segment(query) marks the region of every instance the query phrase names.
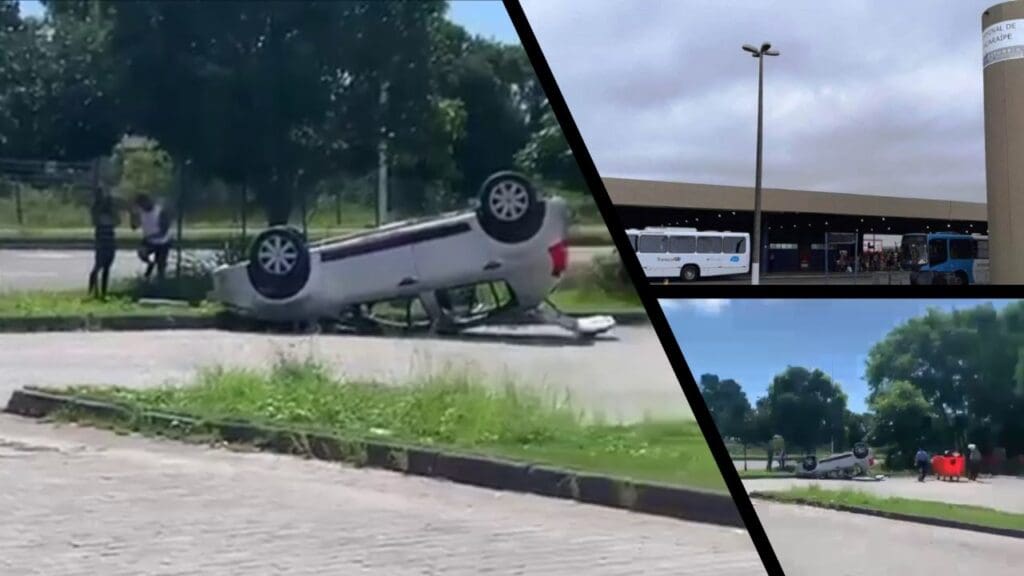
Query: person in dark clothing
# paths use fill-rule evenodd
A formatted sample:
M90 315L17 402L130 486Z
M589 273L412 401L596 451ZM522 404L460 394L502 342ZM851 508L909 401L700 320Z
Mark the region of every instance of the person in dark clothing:
M929 466L929 457L926 451L919 448L915 457L915 463L919 471L918 482L924 482Z
M113 199L106 191L100 191L91 209L91 217L94 228L94 248L95 254L94 265L89 277L89 294L105 300L108 290L110 269L114 261L116 253L116 236L115 229L120 223L120 218Z
M968 446L967 463L968 479L971 481L977 481L977 478L980 472L982 458L981 453L975 444L969 444Z

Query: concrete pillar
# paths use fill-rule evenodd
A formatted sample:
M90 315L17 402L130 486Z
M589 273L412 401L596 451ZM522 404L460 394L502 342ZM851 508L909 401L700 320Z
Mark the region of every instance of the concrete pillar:
M984 12L982 17L985 132L988 224L990 241L991 283L996 284L1024 284L1024 1L1014 0L993 6Z

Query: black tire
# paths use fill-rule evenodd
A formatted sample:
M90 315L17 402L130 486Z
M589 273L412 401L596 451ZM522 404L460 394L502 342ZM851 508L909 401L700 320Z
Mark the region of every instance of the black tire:
M810 455L805 457L802 461L801 466L803 470L809 472L813 470L817 467L817 460L816 456Z
M700 276L700 271L698 266L692 264L684 266L681 270L680 275L680 279L685 282L691 282L697 280Z
M298 231L285 227L276 227L264 231L257 236L250 247L247 269L249 278L253 287L260 295L273 300L287 299L299 293L307 284L310 274L310 255L304 239Z
M505 171L493 174L481 186L479 196L478 218L485 233L500 242L513 244L524 242L534 237L539 231L542 225L545 212L545 206L535 188L527 178L519 174Z
M965 286L969 284L969 280L964 272L959 271L952 275L950 283L956 285Z
M853 446L852 454L858 459L862 459L866 458L869 454L869 448L866 444L858 443Z

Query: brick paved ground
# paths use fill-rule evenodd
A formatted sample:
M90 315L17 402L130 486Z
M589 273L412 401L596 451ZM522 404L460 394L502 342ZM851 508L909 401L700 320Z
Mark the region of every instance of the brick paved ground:
M134 437L0 416L0 574L15 576L35 574L88 575L261 574L452 574L756 574L764 571L745 532L524 495L492 491L382 471L352 469L332 464L264 454L246 454Z

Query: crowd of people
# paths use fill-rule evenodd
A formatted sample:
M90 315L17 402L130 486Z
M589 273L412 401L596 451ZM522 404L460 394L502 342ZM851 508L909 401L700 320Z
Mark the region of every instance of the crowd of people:
M172 226L173 218L164 205L145 194L138 194L127 208L130 215L130 224L133 231L141 228L142 236L137 255L146 266L144 278L149 281L155 272L158 280L165 279L168 259L174 238ZM122 207L108 189L101 188L97 192L90 212L94 230L94 264L89 277L89 294L102 299L106 298L109 286L110 270L115 260L117 247L116 230L121 224Z

